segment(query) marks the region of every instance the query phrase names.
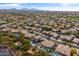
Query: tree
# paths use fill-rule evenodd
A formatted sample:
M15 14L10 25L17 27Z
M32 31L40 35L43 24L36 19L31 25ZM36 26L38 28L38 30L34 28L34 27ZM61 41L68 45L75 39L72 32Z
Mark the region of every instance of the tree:
M45 25L42 27L43 30L50 31L52 30L52 27Z
M73 49L72 47L70 55L73 56L77 56L77 51L74 47Z
M28 50L31 45L29 40L24 40L22 43L21 47L23 48L21 48L23 51Z
M76 33L75 31L75 36L79 38L79 31L77 31Z

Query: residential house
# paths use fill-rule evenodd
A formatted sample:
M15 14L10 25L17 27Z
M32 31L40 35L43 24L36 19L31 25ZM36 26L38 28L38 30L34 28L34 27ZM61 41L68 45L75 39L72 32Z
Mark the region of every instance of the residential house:
M60 35L60 39L67 41L70 41L74 38L72 36L62 35Z
M77 45L79 42L79 38L74 38L72 42L76 43Z
M55 44L55 42L49 40L45 40L41 42L41 47L46 48L53 48Z
M32 43L35 44L37 44L43 40L42 38L41 40L41 36L37 35L39 36L35 36L32 40Z
M71 48L69 46L65 45L59 44L56 49L55 52L59 53L66 56L70 56Z

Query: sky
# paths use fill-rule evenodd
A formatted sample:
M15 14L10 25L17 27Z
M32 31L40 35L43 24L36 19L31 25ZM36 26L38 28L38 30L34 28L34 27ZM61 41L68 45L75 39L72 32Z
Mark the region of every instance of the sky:
M79 3L79 0L0 0L0 3L39 3L37 2L42 3Z
M9 9L13 8L20 9L24 8L33 9L45 10L56 11L79 11L79 3L0 3L0 9Z
M13 8L20 9L24 8L33 9L31 8L36 9L44 10L57 11L79 11L79 0L0 0L0 9L9 9Z

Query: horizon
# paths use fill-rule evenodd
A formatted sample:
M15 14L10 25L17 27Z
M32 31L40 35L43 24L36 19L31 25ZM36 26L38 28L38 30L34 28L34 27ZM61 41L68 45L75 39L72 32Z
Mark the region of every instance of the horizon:
M55 11L79 11L79 3L0 3L0 9L13 9L11 8L22 9L24 8L27 9L25 8L30 9L35 9L42 10Z

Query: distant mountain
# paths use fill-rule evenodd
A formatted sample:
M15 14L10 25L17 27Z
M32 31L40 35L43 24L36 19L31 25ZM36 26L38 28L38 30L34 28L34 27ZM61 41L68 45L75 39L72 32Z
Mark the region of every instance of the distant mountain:
M42 10L41 10L33 8L30 9L26 8L22 8L18 10L20 10L31 11L44 11Z

